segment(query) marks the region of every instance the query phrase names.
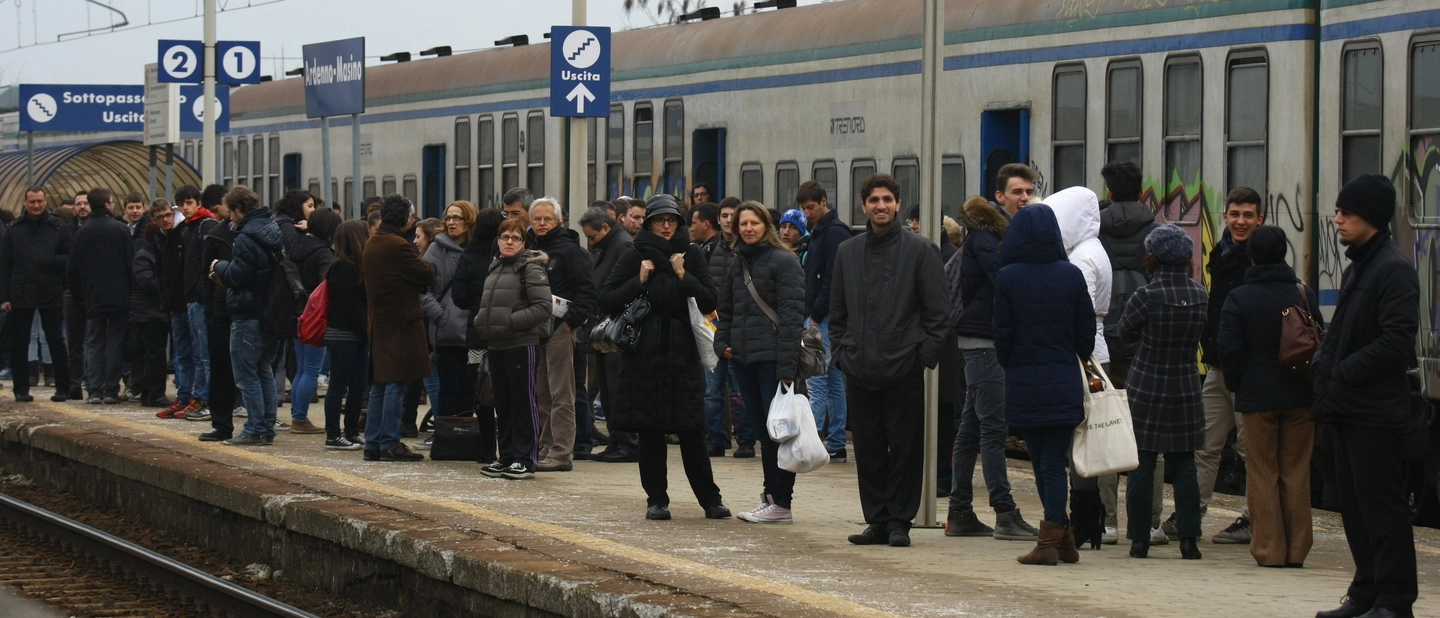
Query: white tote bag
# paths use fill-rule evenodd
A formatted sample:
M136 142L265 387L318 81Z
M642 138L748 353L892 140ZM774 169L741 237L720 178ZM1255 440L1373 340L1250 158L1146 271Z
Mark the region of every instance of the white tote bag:
M1085 420L1075 430L1071 451L1072 466L1079 476L1087 478L1133 470L1139 466L1138 448L1125 390L1116 388L1099 363L1092 360L1092 364L1103 380L1104 386L1102 392L1090 393L1089 380L1082 363L1080 367L1084 393Z
M689 322L697 345L700 360L704 368L708 371L713 371L718 364L718 357L714 349L714 336L717 328L705 315L701 313L694 298L688 297Z

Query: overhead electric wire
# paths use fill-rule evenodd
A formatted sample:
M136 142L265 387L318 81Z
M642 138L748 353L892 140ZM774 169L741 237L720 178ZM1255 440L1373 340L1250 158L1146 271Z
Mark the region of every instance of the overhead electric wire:
M203 18L202 14L156 21L111 29L105 28L82 37L78 37L62 40L38 42L38 25L36 36L37 42L27 45L20 45L0 50L0 55L26 49L68 42L140 29ZM230 12L261 7L287 1L285 0L262 0L233 8L221 8L218 12Z

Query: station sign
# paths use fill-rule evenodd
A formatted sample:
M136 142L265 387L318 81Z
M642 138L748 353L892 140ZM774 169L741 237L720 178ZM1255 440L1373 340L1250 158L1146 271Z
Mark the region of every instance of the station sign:
M551 33L550 111L552 117L608 117L610 105L611 73L611 29L607 27L583 26L552 26Z
M348 39L305 45L302 49L307 117L313 118L357 114L365 112L365 37Z
M145 85L62 85L22 84L20 88L20 131L51 132L141 132L145 131L146 91ZM202 132L203 104L203 85L189 85L180 87L180 131ZM229 87L218 87L216 91L217 131L229 131Z
M197 40L158 40L158 83L200 83L203 78L203 43Z
M221 84L257 84L261 82L260 59L260 43L256 41L219 41L216 46L217 62L217 82Z
M203 42L196 40L159 40L158 47L159 83L201 84L204 76L203 63ZM256 41L218 41L216 45L216 84L260 84L260 43Z
M203 132L203 85L182 85L180 89L180 129L184 132ZM229 119L230 87L217 85L215 92L216 132L225 133L230 130Z
M152 146L176 143L180 138L179 84L159 82L160 65L156 62L145 66L145 115L144 144Z

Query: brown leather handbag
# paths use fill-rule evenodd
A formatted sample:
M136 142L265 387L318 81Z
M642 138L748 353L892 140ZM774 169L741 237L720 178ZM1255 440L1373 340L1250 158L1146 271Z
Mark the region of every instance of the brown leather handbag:
M1303 284L1296 283L1300 298L1299 304L1290 306L1282 311L1281 332L1279 347L1279 362L1300 377L1308 381L1312 381L1311 362L1325 335L1324 330L1309 310L1307 298Z

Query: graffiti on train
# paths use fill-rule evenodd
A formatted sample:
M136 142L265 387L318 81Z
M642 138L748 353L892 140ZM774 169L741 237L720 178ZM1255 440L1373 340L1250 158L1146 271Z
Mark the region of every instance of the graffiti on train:
M1397 226L1397 240L1411 249L1419 277L1422 313L1420 328L1420 344L1422 357L1440 358L1440 310L1440 265L1440 229L1434 226L1440 221L1440 144L1433 135L1417 139L1410 148L1402 149L1389 175L1400 197L1400 207L1405 210L1397 218L1397 222L1420 224Z
M1221 0L1063 0L1055 18L1072 24L1083 19L1094 19L1105 13L1111 13L1121 11L1138 11L1171 8L1179 8L1195 10L1197 5L1217 3ZM1111 10L1105 10L1107 6L1115 8Z
M1210 188L1198 177L1189 183L1183 182L1177 173L1173 173L1169 183L1162 183L1151 177L1147 177L1139 200L1156 213L1156 222L1161 223L1174 223L1186 231L1194 244L1194 263L1196 267L1193 274L1198 281L1206 282L1205 270L1200 267L1207 252L1215 243L1215 215L1211 212L1212 204L1218 203Z

